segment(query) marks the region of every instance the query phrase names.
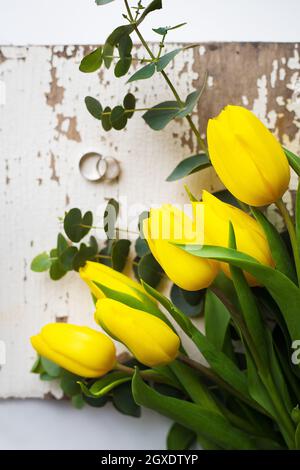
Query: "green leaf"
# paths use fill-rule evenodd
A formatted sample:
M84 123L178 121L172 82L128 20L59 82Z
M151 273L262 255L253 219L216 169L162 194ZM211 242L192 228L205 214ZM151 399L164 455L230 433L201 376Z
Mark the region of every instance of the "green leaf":
M128 240L124 239L120 239L115 241L112 248L112 265L114 270L121 272L125 267L129 253L131 242Z
M90 230L93 223L93 217L92 212L88 211L82 217L81 211L77 208L73 208L65 215L64 222L64 229L66 234L70 240L74 242L78 242L86 235L87 235Z
M102 116L102 126L105 131L107 131L111 130L112 126L111 121L111 108L108 106L104 108Z
M180 309L184 314L191 318L200 316L202 314L203 310L205 293L205 289L199 291L193 292L186 291L177 286L178 285L173 284L171 290L170 297L174 305Z
M95 3L100 6L113 2L115 0L95 0Z
M130 83L134 81L147 79L151 77L152 77L155 72L155 64L153 63L151 63L144 66L136 72L128 79L127 83Z
M48 270L51 266L51 259L48 253L47 252L43 252L35 257L34 258L31 263L31 270L35 272L43 272Z
M79 68L80 71L86 73L90 73L94 72L100 68L102 64L102 47L99 47L84 57L81 61Z
M156 68L158 72L160 72L165 69L170 62L183 50L182 48L178 48L174 50L167 53L160 57L160 58L156 63Z
M181 27L187 24L186 22L182 23L181 23L172 27L169 26L165 27L153 28L152 30L158 34L163 36L167 34L168 31L176 29Z
M103 223L104 229L108 239L114 239L115 233L115 226L119 213L119 204L114 198L110 198L105 209L103 219Z
M73 269L77 271L79 270L79 268L84 266L88 260L93 260L95 255L94 247L90 246L85 245L87 244L82 243L81 242L80 247L75 256L73 260Z
M143 13L138 20L138 25L142 22L149 13L158 9L161 9L162 7L162 0L153 0L145 9L143 12Z
M200 248L194 245L188 246L181 246L184 250L189 252L196 256L226 262L238 267L248 272L256 278L259 282L265 286L279 307L285 319L292 340L296 340L300 338L300 324L299 320L300 300L300 290L292 281L279 271L265 265L258 263L255 259L248 255L229 248L210 246L204 246Z
M113 60L114 48L110 43L106 42L103 47L102 56L104 63L105 66L108 70Z
M81 391L79 384L77 382L79 379L79 377L69 373L64 373L61 378L60 385L61 389L63 390L64 394L70 397L73 397L74 395L78 395Z
M136 100L133 94L129 93L124 97L123 104L125 110L134 110L136 105ZM130 112L126 112L126 114L127 118L131 118L133 116L134 112L134 111Z
M67 271L61 263L60 260L56 260L52 262L49 272L51 280L59 280L65 275Z
M74 259L78 252L78 249L74 246L69 246L61 255L59 259L64 269L68 271L73 270L73 267Z
M45 357L41 356L41 364L45 372L50 376L54 378L56 378L60 376L61 370L60 366L59 366Z
M132 62L132 58L131 57L127 57L123 59L120 59L116 64L114 71L115 76L118 78L122 76L126 75L130 68Z
M208 288L206 292L205 305L205 334L208 339L219 351L223 350L231 319L229 311L227 309L218 297Z
M127 122L127 117L125 113L125 111L123 107L119 105L113 108L111 114L111 118L110 116L112 126L114 129L119 130L123 129L126 126Z
M116 46L124 35L128 36L134 29L134 25L128 24L130 25L122 25L116 28L109 36L106 41L106 43L108 43L112 46Z
M196 440L196 433L193 431L177 423L173 423L168 433L167 438L167 450L188 450L191 446Z
M76 408L78 409L82 409L84 406L85 402L83 398L82 393L79 393L79 394L72 396L71 401L72 405Z
M300 425L299 423L296 429L295 435L295 439L296 449L299 450L300 450Z
M187 365L179 361L174 360L169 366L169 367L179 381L183 388L190 397L194 403L196 403L204 407L205 409L221 414L219 407L206 386L201 383L201 380L194 370Z
M146 253L141 259L138 265L138 275L140 279L141 279L151 286L155 287L159 284L162 279L164 273L161 267L154 257L153 257L152 253Z
M50 381L55 380L55 377L52 376L44 372L43 371L40 375L40 380L45 381Z
M247 347L246 348L247 372L247 377L248 387L249 393L253 400L254 400L265 410L266 410L269 415L276 419L276 413L273 404L267 391L258 373L257 368L249 351Z
M202 170L211 166L210 160L206 154L203 153L191 156L181 161L167 178L166 181L174 181Z
M204 90L203 86L202 89L193 92L188 95L186 99L185 104L183 108L177 115L177 117L183 118L192 113L194 108L196 105L202 94Z
M138 257L142 258L145 254L150 253L150 251L149 246L147 242L144 238L138 237L135 242L135 250L138 256Z
M41 357L38 355L30 371L31 373L40 374L43 372L43 368L41 362Z
M182 400L165 396L155 391L143 382L137 370L132 381L132 388L135 401L140 405L154 410L172 419L183 426L195 432L200 434L225 449L254 449L256 448L251 438L246 434L233 426L221 415L205 409L204 407Z
M95 118L101 121L103 109L99 101L96 99L90 96L86 96L85 99L85 104L87 109L91 115Z
M297 279L296 275L289 253L285 244L282 238L275 228L264 215L259 209L251 208L252 212L256 219L259 223L263 229L268 241L270 248L273 260L274 260L276 269L284 274L296 283Z
M60 232L57 237L57 256L60 257L65 250L69 247L68 241L65 238Z
M146 123L154 130L161 130L175 117L176 117L180 109L176 101L165 101L153 107L149 110L142 116Z
M256 365L259 369L260 372L266 372L269 368L269 357L267 345L268 341L265 326L263 323L255 298L246 280L242 270L238 267L230 265L230 271L232 279L237 295L243 318L245 322L247 331L251 337L251 342L248 346L251 352L256 358ZM232 223L230 221L229 226L229 247L236 250L236 242L234 230ZM252 343L254 351L250 348Z
M132 377L127 374L123 372L118 371L116 372L112 372L101 378L95 382L93 384L89 389L84 386L83 382L80 381L78 382L81 388L83 393L88 396L97 398L105 395L113 389L121 384L126 382L131 381Z
M299 177L300 175L300 158L292 152L289 150L285 148L283 148L283 149L288 160L290 165L296 173Z
M240 205L238 200L226 189L225 189L213 193L215 197L228 204L230 204L234 206L235 207L240 208Z
M125 75L128 71L131 65L132 59L131 53L132 47L132 41L129 35L123 35L120 39L118 46L119 53L120 59L116 64L114 72L116 77L120 77Z
M132 42L131 38L129 35L125 35L121 37L118 45L119 55L121 59L131 58Z
M86 403L90 406L98 408L102 407L108 402L109 398L108 396L105 396L97 398L91 397L84 395L83 394L83 398Z
M300 251L300 181L299 181L296 195L296 199L295 218L295 225L296 235L298 248Z
M140 406L136 404L133 398L131 389L131 385L129 381L127 383L123 383L113 390L112 400L115 407L118 411L126 415L134 417L141 417L141 410Z

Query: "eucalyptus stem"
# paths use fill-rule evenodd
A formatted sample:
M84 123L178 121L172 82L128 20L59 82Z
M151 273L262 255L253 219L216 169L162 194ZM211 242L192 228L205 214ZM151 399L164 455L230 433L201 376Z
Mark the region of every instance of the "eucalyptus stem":
M124 0L126 8L130 21L134 25L134 29L142 44L153 61L156 61L157 59L151 50L146 41L139 30L137 24L132 15L131 10L128 3L128 0ZM201 136L190 115L187 115L186 118L189 124L191 129L195 136L197 140L198 145L201 149L207 153L207 148L204 141ZM170 79L164 70L160 72L171 90L174 96L180 107L182 107L183 103L175 87Z
M141 111L142 112L147 111L153 109L151 108L136 108L132 109L126 109L124 110L124 114L129 113ZM156 110L176 110L179 108L174 106L172 107L166 107L158 108L157 106ZM104 112L100 115L111 115L111 111L107 112Z
M297 273L298 283L299 286L300 282L300 257L299 250L296 233L293 221L282 199L279 199L276 203L276 205L278 209L282 216L287 228L289 235L293 252L294 258Z

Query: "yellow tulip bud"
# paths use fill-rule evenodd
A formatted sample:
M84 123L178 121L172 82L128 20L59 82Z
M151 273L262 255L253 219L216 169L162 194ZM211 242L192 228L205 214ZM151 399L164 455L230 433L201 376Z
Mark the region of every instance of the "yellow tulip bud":
M44 326L39 334L31 337L31 343L35 350L42 356L52 361L67 370L77 375L84 377L99 377L105 374L112 369L116 361L116 353L114 344L110 338L102 333L86 327L63 323L51 323Z
M218 175L223 183L234 196L243 202L253 206L262 206L278 201L288 188L290 177L290 169L287 159L281 146L277 140L258 118L251 111L239 106L228 106L215 118L209 120L207 131L208 146L211 161Z
M159 209L151 209L149 218L144 220L143 225L143 232L153 255L164 270L169 278L177 285L182 288L189 291L195 291L209 286L217 275L218 269L218 263L208 260L202 259L184 251L180 248L171 243L203 245L203 226L200 231L196 229L193 221L184 212L169 204L165 204Z
M204 204L205 224L204 222L205 237L209 245L228 247L229 229L229 222L232 223L235 233L237 250L247 254L251 256L261 263L267 265L273 266L273 262L269 246L263 230L256 220L241 210L229 204L222 202L210 193L203 191L203 202L197 204ZM258 283L250 274L245 273L246 279L250 285L258 285ZM230 271L228 263L221 263L221 267L226 274L230 277Z
M108 288L134 297L139 300L143 301L145 298L151 299L150 298L141 285L123 274L103 264L91 261L87 261L84 267L80 268L79 273L82 279L87 283L91 290L91 291L97 299L106 297L104 293L96 283L98 283Z
M106 331L119 341L125 345L140 362L150 367L168 363L174 360L178 352L180 341L178 336L173 332L171 328L160 319L150 314L140 310L132 308L117 301L106 298L98 300L96 306L95 319L103 328Z

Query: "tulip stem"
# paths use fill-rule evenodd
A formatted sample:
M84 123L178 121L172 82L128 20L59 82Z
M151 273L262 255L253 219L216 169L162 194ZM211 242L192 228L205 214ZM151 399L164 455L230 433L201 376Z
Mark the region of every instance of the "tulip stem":
M287 228L289 235L294 256L294 259L297 273L298 283L299 286L300 282L300 257L296 233L293 221L291 216L285 204L282 199L279 199L276 203L276 205L278 209L282 216Z
M239 392L220 377L216 374L215 374L213 370L206 366L190 358L184 354L180 353L177 357L177 359L184 363L188 365L192 368L196 370L202 375L213 382L222 389L228 392L245 403L249 406L263 414L270 417L267 411L249 397L249 398Z
M177 388L178 388L178 385L173 382L173 381L162 375L156 373L151 369L147 369L149 370L141 370L140 373L141 376L144 380L151 381L158 383L162 383L173 386ZM131 376L133 376L135 372L135 369L133 368L117 362L115 366L115 369L126 373Z

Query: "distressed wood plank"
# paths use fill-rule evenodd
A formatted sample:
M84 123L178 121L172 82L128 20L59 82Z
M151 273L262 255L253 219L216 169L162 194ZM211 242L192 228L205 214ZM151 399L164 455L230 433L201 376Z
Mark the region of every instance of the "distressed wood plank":
M35 355L30 346L28 338L46 322L63 320L93 325L92 315L93 309L89 294L75 274L70 274L61 282L50 281L46 275L30 273L30 260L38 253L54 246L59 224L58 218L67 209L77 206L85 210L90 209L99 215L105 197L116 197L128 205L139 204L141 210L151 204L167 201L186 201L182 182L168 183L164 180L179 161L197 151L195 141L184 121L172 122L163 132L155 132L147 128L140 116L134 116L123 132L112 131L108 134L99 128L99 123L86 113L83 100L86 95L98 97L103 104L119 104L129 89L138 97L138 107L151 106L170 97L170 92L159 75L150 81L138 82L125 87L126 78L116 81L111 70L88 75L78 72L78 65L88 46L35 47L1 47L0 52L0 97L7 97L0 105L0 159L2 229L0 233L2 248L0 298L0 339L5 341L7 350L7 363L0 370L0 397L44 397L50 392L57 397L61 396L55 386L41 382L29 372ZM215 115L227 103L242 104L253 110L292 151L299 152L300 102L299 50L297 44L262 44L210 43L183 52L167 69L183 97L202 82L205 70L209 73L207 89L195 113L195 118L203 132L208 117ZM115 184L85 182L78 173L78 159L88 150L96 150L105 156L115 156L120 162L123 173ZM203 187L213 191L222 187L213 170L207 170L200 175L193 175L185 181L197 195ZM291 191L286 196L287 203L292 204L296 181L294 177L291 182ZM168 45L167 51L179 45Z

